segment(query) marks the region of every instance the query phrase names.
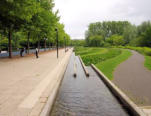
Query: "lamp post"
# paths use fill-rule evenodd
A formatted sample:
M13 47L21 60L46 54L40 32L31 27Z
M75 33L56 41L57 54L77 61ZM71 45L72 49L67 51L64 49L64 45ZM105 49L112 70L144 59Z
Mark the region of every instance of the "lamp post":
M46 50L46 44L47 38L44 38L44 42L45 52Z
M64 35L64 42L65 52L66 54L66 37Z
M0 54L2 50L2 48L1 41L2 35L0 38Z
M58 57L58 29L57 28L55 29L56 33L56 41L57 53L57 59Z

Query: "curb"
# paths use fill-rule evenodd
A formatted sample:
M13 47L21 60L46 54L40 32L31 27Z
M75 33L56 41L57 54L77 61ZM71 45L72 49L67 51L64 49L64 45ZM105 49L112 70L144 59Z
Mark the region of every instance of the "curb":
M144 112L138 107L137 106L137 105L132 102L119 88L115 86L115 84L110 81L96 66L92 64L91 65L91 66L100 77L107 86L111 91L120 101L125 107L126 105L126 107L130 112L132 114L135 116L146 116Z
M80 56L78 56L82 65L82 66L87 77L89 77L89 74L84 63L83 62Z
M50 113L52 109L54 101L55 101L58 91L64 76L68 63L72 53L72 51L66 63L64 64L63 69L59 75L59 79L58 79L56 84L52 92L51 91L51 95L49 96L47 101L43 109L40 114L40 116L50 116Z

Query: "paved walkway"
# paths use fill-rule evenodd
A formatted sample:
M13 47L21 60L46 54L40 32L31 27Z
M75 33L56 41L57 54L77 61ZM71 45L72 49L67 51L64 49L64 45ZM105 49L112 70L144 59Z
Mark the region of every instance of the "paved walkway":
M113 82L118 86L139 106L151 106L151 71L144 67L144 56L138 53L139 52L132 51L132 53L133 55L126 61L120 64L116 69L114 73L114 78Z
M63 70L61 68L65 66L64 62L66 62L71 54L71 50L69 50L65 55L64 49L63 49L59 51L59 59L56 58L56 51L49 52L41 55L39 59L36 59L35 56L31 56L22 58L11 59L1 59L0 62L0 116L27 116L31 115L36 116L36 111L40 112L40 108L38 108L43 106L35 107L38 109L34 109L35 105L39 106L37 104L37 103L40 98L43 103L44 103L45 99L39 97L46 91L49 85L50 84L54 82L55 75L59 74L59 70Z

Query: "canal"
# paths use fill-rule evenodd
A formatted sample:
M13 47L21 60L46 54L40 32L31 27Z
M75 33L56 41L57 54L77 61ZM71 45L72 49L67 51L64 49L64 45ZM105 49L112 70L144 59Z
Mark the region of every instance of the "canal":
M86 77L81 64L79 58L73 54L72 54L64 76L64 78L61 85L55 102L54 103L50 116L126 116L130 115L127 112L113 95L103 82L94 71L91 67L88 67L88 72L89 70L90 76ZM77 65L77 77L73 77L74 71L74 63L78 64Z

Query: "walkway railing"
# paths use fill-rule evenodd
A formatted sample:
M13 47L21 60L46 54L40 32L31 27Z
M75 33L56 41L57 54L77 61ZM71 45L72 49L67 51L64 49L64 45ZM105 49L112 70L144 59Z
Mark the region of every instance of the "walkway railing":
M0 58L4 58L9 57L9 53L7 52L5 53L0 53ZM48 48L44 49L46 48L42 48L38 50L40 51L38 52L45 52L43 51L53 50L57 48ZM19 56L20 54L20 50L16 51L14 51L12 52L12 56ZM29 52L29 54L34 54L35 53L35 49L30 49ZM24 56L27 54L26 51L26 49L23 53L23 57Z

